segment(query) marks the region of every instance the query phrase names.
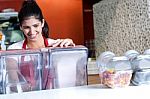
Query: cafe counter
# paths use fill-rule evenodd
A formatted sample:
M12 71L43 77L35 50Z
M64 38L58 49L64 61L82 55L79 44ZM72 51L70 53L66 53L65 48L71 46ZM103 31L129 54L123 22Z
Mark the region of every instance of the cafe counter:
M122 88L108 88L98 84L93 84L95 85L90 85L74 87L63 88L47 90L37 91L28 92L20 93L16 93L4 95L0 95L0 99L120 99L124 98L129 99L133 98L136 99L140 99L144 98L146 99L150 98L150 93L149 95L150 87L149 85L137 86L129 86Z

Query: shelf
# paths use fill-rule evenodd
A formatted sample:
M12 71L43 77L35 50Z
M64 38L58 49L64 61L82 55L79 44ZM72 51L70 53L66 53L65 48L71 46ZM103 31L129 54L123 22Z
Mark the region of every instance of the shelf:
M9 12L5 13L0 13L0 20L7 20L11 18L12 17L18 17L18 12Z

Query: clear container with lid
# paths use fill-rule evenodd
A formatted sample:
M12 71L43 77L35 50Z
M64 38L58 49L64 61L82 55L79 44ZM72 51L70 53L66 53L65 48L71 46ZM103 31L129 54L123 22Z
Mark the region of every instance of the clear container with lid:
M88 53L88 49L85 47L81 45L76 45L75 47L59 48L60 47L54 48L49 48L49 57L50 67L52 71L53 76L54 74L53 87L54 89L59 88L71 87L78 86L86 85L88 84L87 79L87 67Z
M131 82L135 85L137 85L150 84L150 54L147 54L147 52L144 52L144 54L139 55L131 61L132 66L134 71L133 76L131 80Z
M98 58L97 63L98 63L99 71L100 69L99 74L101 82L101 84L103 84L107 86L112 88L119 87L124 87L129 85L130 83L131 78L132 74L131 64L130 63L129 59L127 57L123 56L116 57L113 53L108 55L108 57L106 53L103 57L103 54L105 53L107 52L105 52L101 54L100 57L102 58ZM107 58L105 57L106 55L107 57Z
M2 94L23 93L21 92L24 92L42 90L42 67L43 69L42 60L42 54L40 50L38 49L32 50L34 49L30 49L28 50L19 50L1 51L0 54L0 66L2 70Z

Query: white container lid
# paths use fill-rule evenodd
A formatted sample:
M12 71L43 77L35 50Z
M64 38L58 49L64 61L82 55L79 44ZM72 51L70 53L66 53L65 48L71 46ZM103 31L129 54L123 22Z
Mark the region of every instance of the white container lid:
M99 57L97 58L96 62L98 67L103 65L107 64L108 61L114 57L115 57L115 54L114 53L110 51L106 51L106 52L101 53Z
M139 55L140 53L135 50L131 50L127 51L124 55L130 59L132 59Z

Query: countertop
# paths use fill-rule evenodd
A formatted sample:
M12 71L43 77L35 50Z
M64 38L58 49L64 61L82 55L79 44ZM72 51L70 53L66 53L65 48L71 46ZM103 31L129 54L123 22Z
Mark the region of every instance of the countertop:
M136 86L129 86L122 88L113 88L115 89L108 88L98 84L96 84L94 85L83 86L75 87L64 88L58 89L46 90L40 91L36 91L21 93L19 95L19 93L3 95L0 95L0 99L120 99L124 98L129 99L133 98L136 99L144 99L142 98L149 99L150 97L150 85Z

